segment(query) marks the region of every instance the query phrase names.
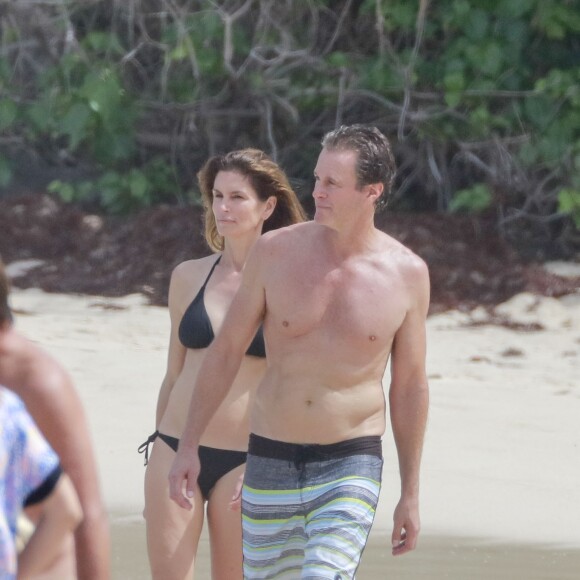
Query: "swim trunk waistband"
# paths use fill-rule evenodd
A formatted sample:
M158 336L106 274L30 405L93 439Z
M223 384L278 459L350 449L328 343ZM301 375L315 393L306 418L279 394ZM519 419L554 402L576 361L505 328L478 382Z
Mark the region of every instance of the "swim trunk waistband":
M365 436L330 444L300 444L284 442L270 439L251 433L249 440L248 454L261 457L305 463L310 462L323 461L357 455L372 455L382 459L382 445L380 436Z

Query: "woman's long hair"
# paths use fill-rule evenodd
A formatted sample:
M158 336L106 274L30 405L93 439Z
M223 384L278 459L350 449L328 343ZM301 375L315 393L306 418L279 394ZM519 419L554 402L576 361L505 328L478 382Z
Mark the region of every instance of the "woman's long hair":
M305 213L284 172L267 154L260 150L249 148L212 157L204 165L197 175L199 185L205 210L205 238L211 249L215 251L222 251L224 247L224 239L218 232L214 215L212 209L214 181L219 171L233 171L247 177L258 196L260 200L265 201L271 196L275 197L277 201L273 213L264 223L262 233L300 222L305 221Z

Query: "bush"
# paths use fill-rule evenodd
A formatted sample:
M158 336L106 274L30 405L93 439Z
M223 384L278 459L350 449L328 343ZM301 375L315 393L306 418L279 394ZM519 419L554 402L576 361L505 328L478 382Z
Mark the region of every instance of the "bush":
M322 134L339 123L374 123L393 140L399 171L393 203L394 209L451 211L489 204L497 216L497 225L506 235L528 239L531 234L547 244L557 241L561 250L572 252L578 223L575 193L580 191L580 34L580 6L570 0L447 0L443 2L313 0L309 2L242 0L225 3L155 0L139 4L116 1L88 3L73 0L58 5L8 3L0 70L0 127L12 146L31 147L58 162L92 164L102 175L89 185L52 186L70 199L97 197L109 211L126 211L163 200L185 201L200 165L212 154L250 145L265 149L282 164L295 182L307 190ZM0 160L0 184L10 179L10 168Z

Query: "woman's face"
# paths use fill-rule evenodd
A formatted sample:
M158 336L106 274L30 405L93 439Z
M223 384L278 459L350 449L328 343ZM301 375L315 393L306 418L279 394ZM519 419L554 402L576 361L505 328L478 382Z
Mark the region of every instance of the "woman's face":
M273 196L266 201L260 200L249 179L240 173L233 171L219 171L214 181L212 208L219 234L225 238L241 236L250 233L260 233L264 220L270 215L273 208Z

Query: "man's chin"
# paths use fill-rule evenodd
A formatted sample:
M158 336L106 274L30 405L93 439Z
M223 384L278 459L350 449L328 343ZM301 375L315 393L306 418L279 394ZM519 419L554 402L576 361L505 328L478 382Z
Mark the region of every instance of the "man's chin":
M319 224L324 225L328 225L329 220L328 219L328 215L325 215L325 214L324 210L322 210L316 209L313 219L313 221Z

